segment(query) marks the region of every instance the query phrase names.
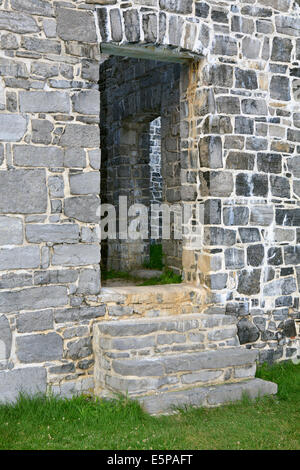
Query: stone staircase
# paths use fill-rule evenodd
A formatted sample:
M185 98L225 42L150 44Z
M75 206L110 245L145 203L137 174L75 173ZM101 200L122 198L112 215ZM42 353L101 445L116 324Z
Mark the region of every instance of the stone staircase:
M156 308L157 316L128 319L110 320L95 324L93 339L95 358L95 392L97 396L113 397L117 393L127 394L130 398L137 399L146 411L152 414L170 413L177 407L190 406L214 406L241 399L245 392L252 398L268 394L275 394L278 388L275 384L255 378L257 350L241 347L237 336L236 317L221 314L187 313L160 315ZM182 298L185 304L187 299L177 293L177 299ZM131 292L131 300L138 298ZM179 305L177 301L177 311L182 311ZM163 303L160 307L165 314Z

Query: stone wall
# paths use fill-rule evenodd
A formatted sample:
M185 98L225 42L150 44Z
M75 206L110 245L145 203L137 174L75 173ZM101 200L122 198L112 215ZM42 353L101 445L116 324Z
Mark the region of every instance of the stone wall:
M162 194L163 186L161 158L161 117L159 117L150 122L149 136L150 136L149 154L150 176L150 204L155 205L160 205L162 202ZM161 221L160 213L153 210L153 214L151 216L151 233L150 238L153 243L161 243Z
M261 348L261 360L295 358L300 351L295 322L299 317L300 247L299 222L300 58L300 4L292 0L224 0L221 5L216 1L170 0L136 0L126 3L120 0L97 0L58 2L47 0L0 0L0 297L0 396L12 399L22 384L29 391L53 385L55 391L65 394L93 389L92 323L102 319L106 306L100 292L99 194L100 190L99 65L105 58L100 55L99 43L143 47L150 44L165 54L175 52L201 60L186 67L185 81L181 95L181 200L193 206L197 202L202 203L202 218L198 227L192 219L187 223L183 259L185 281L205 286L207 311L221 311L236 317L242 343Z

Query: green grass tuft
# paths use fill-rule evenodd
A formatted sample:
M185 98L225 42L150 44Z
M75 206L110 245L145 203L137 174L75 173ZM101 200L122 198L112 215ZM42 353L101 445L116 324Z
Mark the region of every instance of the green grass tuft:
M144 412L136 401L131 401L125 396L113 400L95 399L89 396L76 397L70 400L53 397L40 396L30 399L23 394L15 405L0 405L0 449L18 450L67 449L100 449L119 450L123 449L134 450L151 449L156 450L223 449L300 450L300 366L290 362L277 364L271 367L264 365L258 368L257 377L277 383L279 388L278 395L274 397L265 397L252 401L245 396L240 402L213 409L188 407L172 416L151 417Z

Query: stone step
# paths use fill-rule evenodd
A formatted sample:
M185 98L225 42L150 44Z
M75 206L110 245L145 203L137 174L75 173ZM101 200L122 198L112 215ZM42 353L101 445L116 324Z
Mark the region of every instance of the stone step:
M242 399L245 394L252 400L266 395L273 395L277 393L277 384L256 378L248 380L245 380L237 383L223 384L212 386L205 386L189 388L173 391L158 392L137 398L144 410L152 415L167 414L173 413L180 408L184 408L188 406L199 407L214 407L238 401Z
M239 341L237 335L236 318L231 316L221 315L184 314L170 317L145 318L132 320L108 321L100 322L94 325L94 347L109 363L113 359L148 357L153 358L170 354L189 353L200 351L239 346Z

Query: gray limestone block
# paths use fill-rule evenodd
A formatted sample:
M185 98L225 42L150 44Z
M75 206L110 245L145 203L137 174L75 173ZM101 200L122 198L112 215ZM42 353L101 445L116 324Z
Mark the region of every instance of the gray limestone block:
M54 332L43 334L32 334L17 336L16 341L16 353L19 360L23 363L35 363L61 359L63 355L63 341L61 336Z
M0 11L0 30L4 30L9 31L20 34L27 33L34 33L39 32L40 29L35 19L30 15L24 13L9 11Z
M47 378L46 369L43 367L27 367L25 368L15 369L8 371L0 371L0 401L6 403L16 402L20 393L28 395L45 394L46 392L46 382Z
M81 173L70 175L69 179L70 181L70 191L72 195L77 195L100 194L100 172L96 171L91 172Z
M20 104L20 108L21 112L36 113L70 113L70 99L68 93L64 92L56 91L21 91L19 94Z
M1 314L0 319L0 361L7 360L10 358L11 351L12 345L12 334L9 322L6 316Z
M274 210L273 206L267 205L263 206L261 205L259 206L253 206L250 211L250 221L251 225L257 225L268 226L273 222L274 218Z
M200 382L205 383L214 381L218 379L222 375L223 371L221 370L211 371L213 370L204 370L197 373L186 374L182 375L181 380L183 384L194 384Z
M217 55L224 55L233 56L237 55L237 42L235 38L232 38L228 36L216 35L214 39L213 48L213 53Z
M273 75L271 79L270 88L270 95L272 99L284 101L288 101L291 99L290 88L290 81L289 77L282 76L278 75Z
M121 42L123 37L123 30L121 16L119 8L115 8L110 10L110 20L111 32L112 38L114 42Z
M209 405L214 405L214 406L235 401L241 400L245 394L249 396L252 399L266 395L275 394L277 393L277 385L271 382L267 382L260 379L251 379L245 382L221 386L217 387L208 394L207 401Z
M100 146L100 134L99 127L95 125L85 124L67 124L64 132L60 140L60 145L63 147L71 147L94 148Z
M236 336L237 332L237 328L238 327L234 326L233 327L229 327L220 329L213 329L209 331L208 330L207 337L210 342L211 341L221 341L226 339L233 338Z
M16 324L18 333L29 333L39 331L49 330L53 329L54 322L53 315L53 310L43 310L45 311L24 312L18 315Z
M79 241L79 229L78 225L74 224L26 224L26 237L29 242L34 243L50 242L55 243L75 243Z
M25 247L3 248L0 251L0 269L5 270L15 269L19 269L38 268L40 265L40 248L37 246L23 246Z
M52 137L51 132L52 132L54 128L53 123L47 120L33 119L32 122L32 142L37 143L41 143L47 145L51 143L52 139Z
M124 22L126 39L130 42L137 42L140 38L140 33L139 14L138 10L134 9L129 9L131 10L125 10L123 13Z
M57 36L57 22L54 20L49 19L45 19L43 22L43 27L45 34L47 38L56 38Z
M239 273L238 278L238 284L237 291L242 294L249 295L253 295L258 294L260 293L261 285L260 286L261 270L259 269L255 269L253 270L243 270Z
M245 259L244 250L233 247L234 248L227 248L225 251L225 265L226 269L232 269L234 270L243 268L245 265Z
M152 43L156 42L157 38L158 30L157 23L158 25L157 18L157 17L155 13L151 13L147 14L144 14L142 18L143 29L144 33L144 37L146 42Z
M297 17L288 16L280 15L276 15L275 20L276 28L277 32L286 35L290 36L299 37L300 33L300 20L299 16Z
M24 287L33 285L32 274L30 273L22 273L10 272L12 273L7 273L0 275L0 289L10 289Z
M99 244L74 244L70 245L55 245L53 249L52 265L72 266L76 266L95 265L100 263L100 248Z
M106 305L101 305L97 307L86 307L72 308L60 309L55 311L55 323L75 322L73 321L89 320L100 317L104 317L106 310Z
M50 1L42 0L11 0L11 6L13 10L15 10L27 13L31 15L36 15L49 17L54 16L54 9Z
M21 218L2 216L0 216L0 245L21 245L23 242L23 222Z
M54 176L50 176L48 179L48 184L50 197L55 198L63 198L64 196L64 180L63 176L56 175Z
M64 212L66 216L76 219L82 222L95 223L99 223L100 219L100 201L99 197L95 195L89 196L82 196L66 198L64 206Z
M81 148L75 147L73 148L66 148L65 151L64 162L64 166L68 168L82 168L86 167L86 157L85 150Z
M264 286L263 293L264 296L270 296L287 295L291 294L297 290L296 281L296 279L292 277L286 277L288 278L284 278L273 281L268 283Z
M25 117L19 114L8 114L4 113L0 115L0 141L13 142L20 141L23 137L26 132L27 128L27 122Z
M13 147L14 157L14 162L16 166L29 167L48 167L52 168L57 167L63 167L64 163L64 156L63 151L60 147L43 146L21 145L16 145Z
M190 14L192 13L193 5L193 0L159 0L159 5L162 10L165 10L173 13L186 14Z
M73 95L72 100L73 106L73 110L81 114L92 115L99 115L100 111L100 92L97 90L85 90L77 93Z
M234 206L230 207L225 207L223 211L223 215L224 223L227 226L234 226L236 225L241 226L248 225L249 217L249 211L248 207L238 206Z
M141 349L147 348L154 347L156 342L155 340L155 336L144 336L146 337L141 337L137 338L133 337L119 338L114 338L111 342L111 349L121 350L125 350L125 351Z
M86 43L97 43L96 25L94 16L92 11L85 11L73 9L59 7L56 14L57 16L57 33L60 38L69 41L83 41Z
M88 153L90 165L93 169L98 170L100 169L101 163L101 153L100 149L96 149L94 150L90 150Z
M218 136L207 136L200 139L199 144L199 154L201 166L214 169L221 168L223 167L223 163L222 144L221 138Z
M164 413L171 413L181 408L185 408L188 406L195 406L200 407L204 405L206 397L208 390L204 387L197 388L193 388L192 390L172 391L163 393L163 392L154 395L150 395L139 399L141 405L145 411L152 415L156 415Z
M24 49L45 54L60 54L61 52L61 43L62 42L49 39L41 39L32 37L28 37L24 36L21 44Z
M237 327L237 333L239 338L240 344L241 344L251 343L257 341L260 335L259 329L251 322L246 318L243 318L238 322Z
M75 360L92 355L92 341L90 337L86 337L88 338L81 338L68 343L67 347L68 351L68 357L69 357L74 360Z
M8 313L21 310L30 310L64 306L68 304L68 291L66 287L60 286L45 286L41 287L32 287L16 291L0 291L0 308L3 313Z
M160 377L165 375L164 367L162 361L159 359L152 358L150 359L134 359L130 360L122 359L115 359L112 363L112 367L114 371L122 376L137 376L135 377L159 376Z

